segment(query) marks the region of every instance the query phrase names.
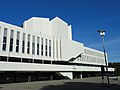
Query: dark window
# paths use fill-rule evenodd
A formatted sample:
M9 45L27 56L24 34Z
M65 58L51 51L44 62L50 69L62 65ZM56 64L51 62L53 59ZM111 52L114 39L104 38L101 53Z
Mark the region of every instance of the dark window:
M5 56L0 56L0 61L7 61L7 57Z
M13 38L10 38L10 51L13 51Z
M37 44L37 55L39 55L39 44Z
M7 39L7 28L4 28L4 32L3 41L3 45L2 50L6 51L6 47Z
M45 49L45 54L47 57L47 40L46 38Z
M30 42L28 42L27 46L28 44L27 48L27 52L29 55L30 51Z
M19 52L19 40L16 40L16 52Z
M16 42L16 52L19 52L19 44L20 32L17 31L17 35Z
M41 54L43 57L43 38L41 38Z
M32 54L35 54L35 43L32 43Z
M9 57L9 62L21 62L21 58L15 57Z
M15 31L11 30L10 41L10 46L9 51L13 51L13 40L14 32Z
M32 41L32 54L35 54L35 36L33 36Z
M39 55L39 37L37 37L37 55Z
M22 45L22 53L26 52L25 51L25 33L23 33Z
M6 47L7 37L3 37L3 50L6 51Z
M51 40L49 40L49 55L51 58Z
M29 55L30 51L30 34L28 34L28 38L27 47L27 52Z
M25 41L22 41L22 53L26 52L25 51Z

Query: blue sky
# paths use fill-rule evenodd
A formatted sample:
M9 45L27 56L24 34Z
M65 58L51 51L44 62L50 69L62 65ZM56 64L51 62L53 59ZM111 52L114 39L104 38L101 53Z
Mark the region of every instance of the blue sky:
M46 17L52 19L57 16L59 17L68 23L72 25L73 31L73 40L84 43L86 47L87 46L96 49L103 51L102 47L101 38L99 34L97 32L98 29L106 30L105 43L106 50L109 56L109 61L112 62L120 62L120 0L0 0L0 21L2 21L16 25L20 26L21 24L22 26L23 21L33 16L42 17Z

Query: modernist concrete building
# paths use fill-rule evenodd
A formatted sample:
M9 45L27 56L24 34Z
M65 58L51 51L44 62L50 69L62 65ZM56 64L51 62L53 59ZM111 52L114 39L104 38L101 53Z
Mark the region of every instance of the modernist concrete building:
M89 75L93 75L93 74L101 71L100 65L105 65L103 52L93 49L87 47L82 43L77 42L73 40L72 39L72 27L73 26L69 25L58 17L55 18L51 20L49 18L45 18L33 17L23 22L25 23L20 27L3 22L0 22L0 83L9 82L30 81L48 79L53 79L66 78L72 79L76 77L78 77L82 78L82 76ZM109 71L113 71L113 68L109 68Z

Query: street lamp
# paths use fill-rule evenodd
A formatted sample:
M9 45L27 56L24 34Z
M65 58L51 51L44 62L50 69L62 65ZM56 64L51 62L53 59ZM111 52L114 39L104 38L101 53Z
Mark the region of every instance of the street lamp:
M108 85L110 84L108 71L108 66L106 57L105 44L104 42L105 30L98 30L97 32L101 35L102 39L102 43L104 52L105 64L107 77Z

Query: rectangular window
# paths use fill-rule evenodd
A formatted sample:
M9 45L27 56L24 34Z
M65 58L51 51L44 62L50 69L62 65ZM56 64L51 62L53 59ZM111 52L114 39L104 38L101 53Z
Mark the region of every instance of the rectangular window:
M23 33L22 42L22 53L26 52L25 51L25 33Z
M17 35L16 42L16 52L19 52L19 44L20 32L17 31Z
M4 32L3 41L3 45L2 50L6 51L6 47L7 39L7 28L4 28Z
M9 51L13 51L13 40L14 34L14 30L11 30L10 39L10 46Z
M43 57L43 38L41 38L41 54Z
M51 58L51 40L49 40L49 55Z
M37 55L39 55L39 37L37 37Z
M32 39L32 54L35 54L35 36L33 36Z
M31 53L30 52L30 34L28 34L28 38L27 45L27 54Z
M47 57L47 39L45 39L45 54Z

